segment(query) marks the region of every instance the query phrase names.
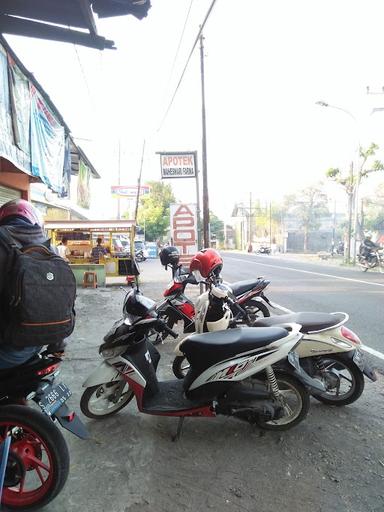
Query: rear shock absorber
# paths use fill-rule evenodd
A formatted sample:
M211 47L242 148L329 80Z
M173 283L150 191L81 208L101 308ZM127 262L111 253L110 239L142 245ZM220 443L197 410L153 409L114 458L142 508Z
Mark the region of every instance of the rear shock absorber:
M266 367L266 372L267 376L271 389L272 392L275 398L278 399L280 398L280 392L275 374L273 369L270 365Z
M316 360L316 365L319 371L323 374L326 370L325 364L324 363L321 357L317 357Z

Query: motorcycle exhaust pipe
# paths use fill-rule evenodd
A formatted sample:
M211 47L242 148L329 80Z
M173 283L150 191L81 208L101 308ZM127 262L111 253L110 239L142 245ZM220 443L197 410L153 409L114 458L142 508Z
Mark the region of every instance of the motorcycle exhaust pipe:
M220 404L226 405L244 403L244 402L248 403L251 401L258 401L271 398L271 393L266 389L264 385L260 383L254 382L251 389L246 388L240 384L232 386L225 394L220 400Z
M284 411L283 407L279 406L275 406L267 401L263 401L255 407L232 408L224 414L232 416L252 424L257 423L261 419L265 421L277 420L284 416Z

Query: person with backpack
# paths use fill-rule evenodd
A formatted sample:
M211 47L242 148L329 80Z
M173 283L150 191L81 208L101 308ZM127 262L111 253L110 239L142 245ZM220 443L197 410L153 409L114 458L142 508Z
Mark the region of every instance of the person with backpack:
M52 353L64 353L65 339L72 333L74 326L74 305L76 293L76 285L74 276L68 264L52 250L42 228L43 224L41 216L31 203L22 199L16 199L8 202L0 207L0 369L10 368L24 363L40 351L43 346L48 345L48 350Z

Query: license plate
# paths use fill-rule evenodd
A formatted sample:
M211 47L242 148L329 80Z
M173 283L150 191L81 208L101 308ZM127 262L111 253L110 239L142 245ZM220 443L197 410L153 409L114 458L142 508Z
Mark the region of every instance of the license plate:
M61 407L72 394L69 388L64 384L62 383L54 387L49 388L49 391L43 396L39 402L39 405L44 413L51 416Z
M359 370L363 370L365 365L365 356L362 350L358 349L356 349L354 354L353 356L353 360L356 365L361 369Z

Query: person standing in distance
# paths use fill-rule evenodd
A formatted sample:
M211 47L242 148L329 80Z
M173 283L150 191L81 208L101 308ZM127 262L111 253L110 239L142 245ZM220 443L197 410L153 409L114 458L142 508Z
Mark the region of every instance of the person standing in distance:
M68 241L68 239L67 237L63 237L60 244L56 247L58 254L61 257L66 261L69 262L68 256L70 255L70 251L67 245Z

